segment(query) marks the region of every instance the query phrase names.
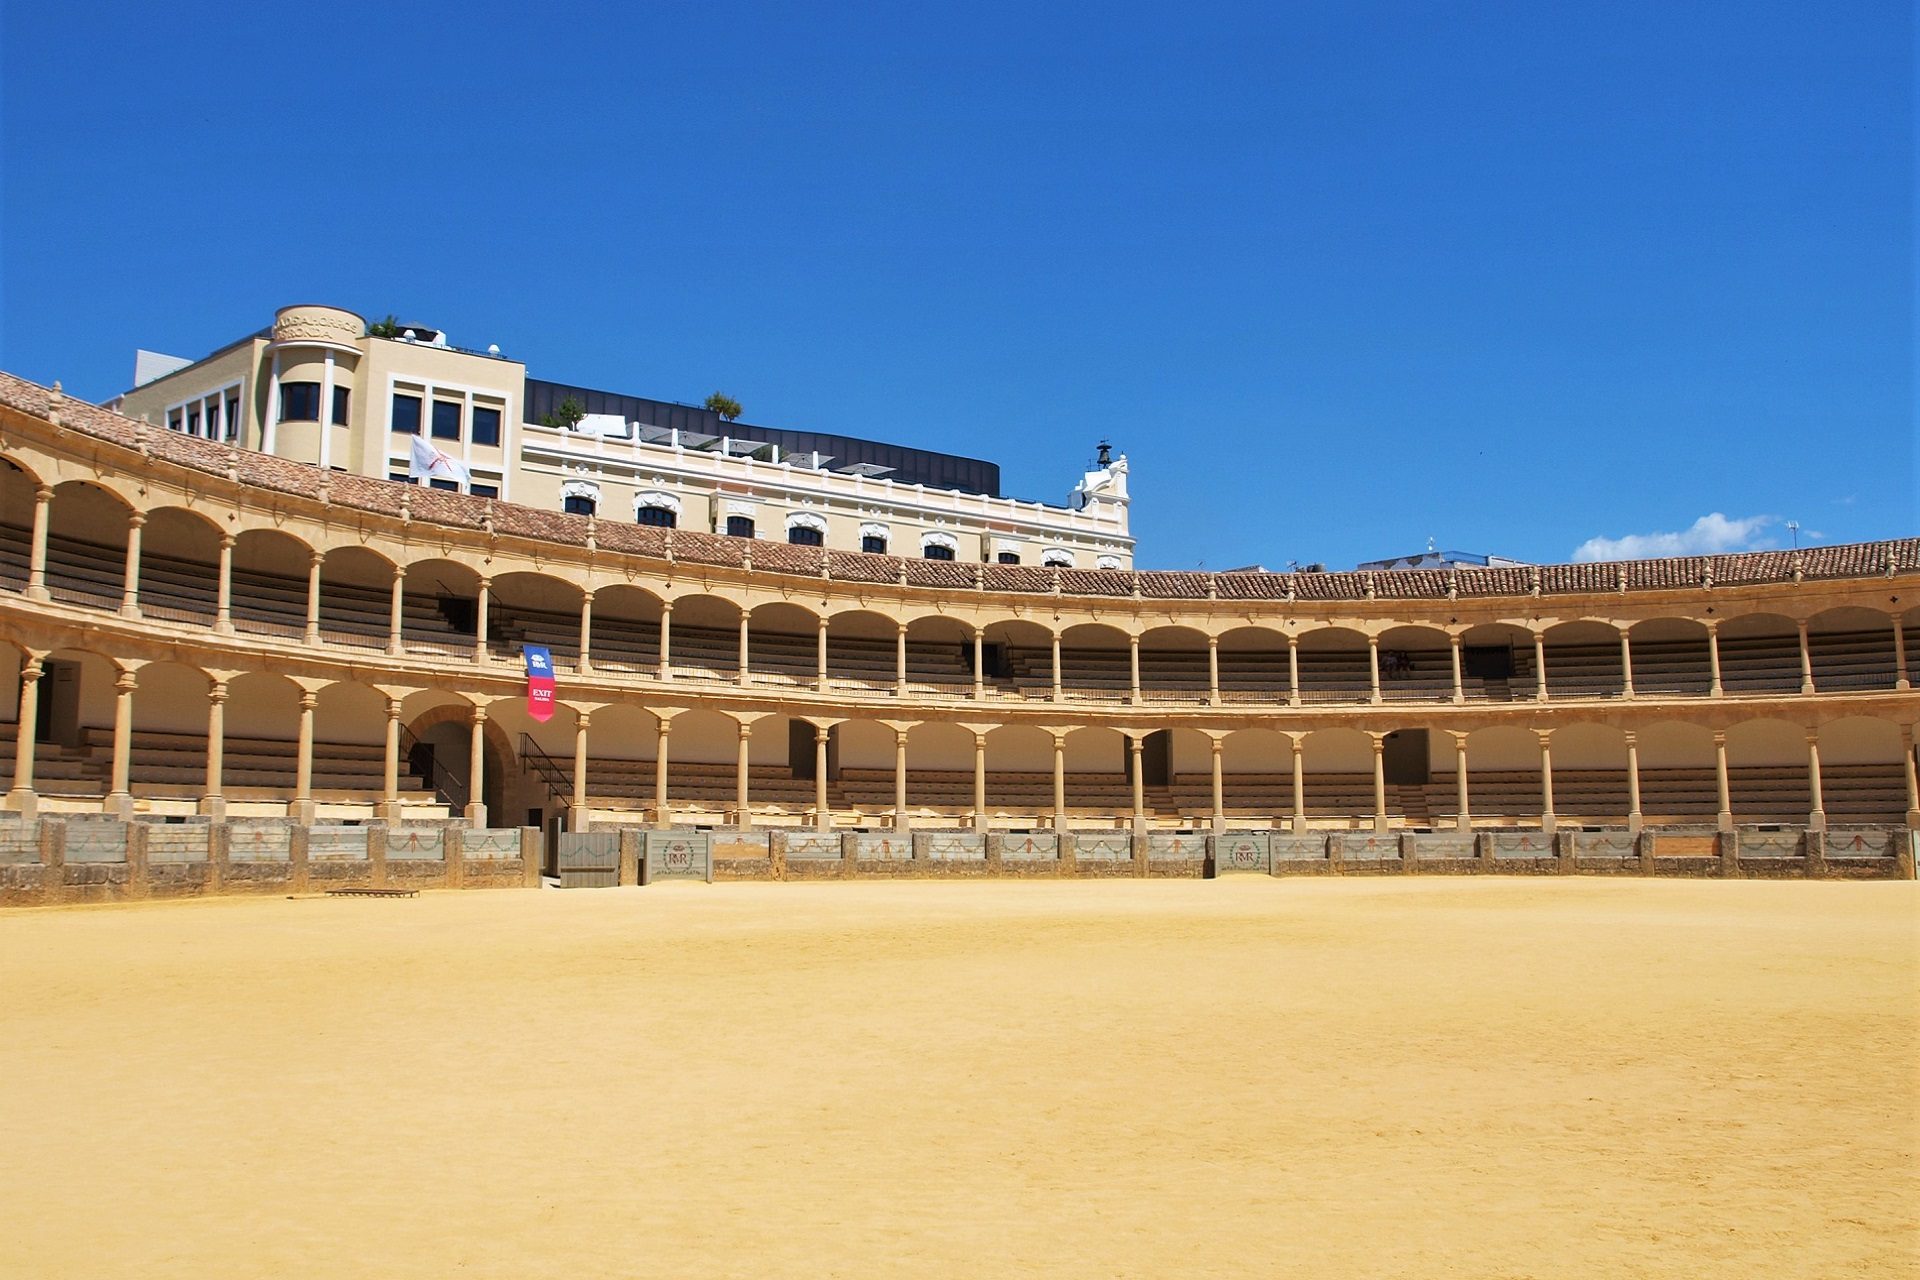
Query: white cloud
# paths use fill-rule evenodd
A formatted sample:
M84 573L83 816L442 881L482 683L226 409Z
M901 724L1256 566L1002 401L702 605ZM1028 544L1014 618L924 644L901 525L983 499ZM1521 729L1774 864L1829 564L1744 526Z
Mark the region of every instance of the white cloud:
M1763 546L1762 532L1779 521L1776 516L1760 515L1730 519L1721 513L1715 512L1701 517L1684 531L1631 534L1616 538L1594 537L1581 544L1571 555L1574 562L1582 562L1712 554L1756 549Z

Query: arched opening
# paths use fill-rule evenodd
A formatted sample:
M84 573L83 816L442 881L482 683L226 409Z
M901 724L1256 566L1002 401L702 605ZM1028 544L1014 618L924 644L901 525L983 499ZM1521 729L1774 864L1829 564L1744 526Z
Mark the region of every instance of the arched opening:
M1676 721L1660 721L1636 731L1644 822L1650 826L1695 825L1713 821L1719 809L1713 731L1702 725Z
M988 821L995 825L1013 827L1039 826L1053 811L1053 739L1050 733L1032 725L1008 725L995 728L986 734Z
M248 529L238 533L233 550L233 575L230 611L235 631L298 640L304 636L312 548L302 540L278 530Z
M1450 701L1452 694L1452 664L1450 640L1446 632L1436 627L1407 625L1389 628L1381 633L1379 640L1380 685L1384 701Z
M951 617L932 615L908 620L908 677L910 693L968 697L971 693L974 667L972 628ZM992 684L1009 671L1007 643L1002 632L998 637L990 629L982 638L981 650L983 677Z
M1140 679L1143 701L1148 703L1201 705L1207 702L1210 690L1206 635L1195 627L1164 625L1147 629L1140 637Z
M205 791L207 776L207 737L210 679L201 669L173 662L150 662L141 667L133 699L129 762L129 789L134 796L159 809L184 810ZM99 747L111 761L111 732L104 735Z
M1636 696L1707 696L1711 688L1711 660L1707 629L1703 622L1684 618L1655 618L1637 622L1628 629Z
M589 662L593 668L616 672L657 672L659 666L660 623L663 610L661 598L652 591L622 583L597 588L592 607Z
M1856 607L1828 609L1809 618L1809 653L1815 688L1819 692L1871 689L1893 689L1896 679L1896 658L1893 632L1895 621L1881 610Z
M578 668L582 588L549 574L519 570L498 575L489 582L489 652L497 659L517 662L527 644L548 647L557 672L575 672Z
M1349 728L1316 729L1304 736L1302 757L1305 809L1308 820L1322 826L1357 827L1377 814L1373 783L1374 755L1369 734Z
M986 679L996 692L1031 701L1051 701L1053 676L1052 652L1053 634L1046 626L1023 620L994 621L983 628L983 661ZM928 633L935 644L943 636L956 633L963 639L970 637L970 631L955 621L923 617L910 624L910 637L917 638ZM967 656L968 681L971 677L970 647Z
M477 726L473 722L473 703L438 691L427 691L407 696L402 705L401 768L415 776L456 817L475 801L486 804L490 824L503 797L503 782L509 775L512 752L500 727L490 719ZM476 779L472 766L472 748L476 728L480 735L480 776Z
M1757 719L1734 724L1725 732L1731 810L1737 823L1804 823L1812 808L1810 760L1806 725L1775 719Z
M1284 635L1268 627L1248 625L1231 628L1220 635L1217 651L1222 703L1284 704L1289 700L1290 684L1286 641Z
M1293 816L1292 777L1292 736L1270 729L1252 728L1234 731L1225 737L1222 750L1223 798L1230 819L1245 818L1257 826L1266 821L1277 827Z
M37 501L38 477L11 458L0 457L0 589L23 592L29 579L33 519Z
M898 625L891 617L869 610L851 609L833 615L828 621L828 688L878 694L891 693L896 686Z
M48 514L46 583L50 598L63 603L116 611L123 602L131 508L115 493L85 481L66 481L55 486Z
M1777 614L1755 613L1728 618L1719 625L1718 637L1723 689L1729 695L1758 692L1799 690L1802 683L1797 626L1793 619Z
M370 817L384 797L387 696L377 689L355 682L341 681L323 687L317 692L314 713L314 798L324 806L344 806L341 816ZM402 806L425 804L428 798L419 779L402 768L397 778Z
M668 642L672 678L676 680L737 682L740 669L739 636L740 607L733 601L717 596L698 594L675 599Z
M1127 697L1131 687L1129 641L1126 632L1108 624L1077 624L1062 631L1061 660L1061 684L1065 700L1071 702L1119 702ZM1047 672L1051 678L1051 656L1049 652Z
M813 687L818 679L818 640L819 614L800 606L783 602L763 604L751 610L749 626L749 683L758 686L784 686Z
M1549 696L1556 698L1616 698L1624 695L1625 680L1618 628L1611 624L1592 620L1578 620L1556 624L1545 631L1544 648Z
M478 615L478 574L466 565L442 557L411 562L406 569L402 615L402 644L407 653L434 656L469 657L475 650Z
M724 824L736 807L739 722L731 716L704 709L690 709L672 717L668 745L668 797L675 821L706 824Z
M1468 701L1505 702L1536 699L1538 686L1531 633L1516 624L1492 623L1470 627L1462 635L1462 677L1464 698Z
M1325 627L1305 632L1300 636L1298 648L1299 683L1302 703L1311 704L1367 702L1371 700L1372 670L1370 651L1366 636L1359 631L1341 627Z
M910 814L918 819L944 820L949 826L971 812L973 796L974 733L954 723L930 722L913 726L908 732L907 759L908 770L907 797ZM889 770L887 788L891 792L891 774Z
M181 507L162 507L149 511L143 534L138 587L138 603L142 616L159 620L209 626L215 621L218 604L222 530L206 517Z
M1489 726L1470 731L1467 741L1467 761L1469 784L1469 808L1475 822L1528 827L1538 826L1545 811L1539 740L1532 729L1515 726ZM1457 805L1452 804L1453 787L1446 787L1441 817L1449 820L1457 818Z
M1908 806L1905 773L1905 748L1899 726L1888 720L1864 717L1846 717L1818 725L1824 810L1830 825L1903 823Z
M286 676L263 672L247 672L230 679L224 711L222 786L229 803L229 812L256 816L284 814L296 791L301 688ZM314 785L316 798L330 777L318 762L329 757L320 739L316 720Z
M592 710L588 734L587 801L596 825L604 819L615 822L635 820L654 802L659 720L649 712L633 704L616 704ZM669 762L674 752L669 744Z
M364 547L350 546L330 549L322 561L319 624L322 638L329 643L377 649L387 646L391 629L391 595L395 564L385 556Z
M1631 807L1627 770L1628 758L1625 731L1611 725L1596 723L1571 723L1555 728L1550 738L1556 814L1562 824L1589 826L1618 826L1626 823Z
M1070 825L1109 829L1131 819L1132 795L1129 740L1117 730L1103 727L1084 727L1070 731L1064 738L1063 753L1066 799ZM1148 799L1150 811L1154 800Z

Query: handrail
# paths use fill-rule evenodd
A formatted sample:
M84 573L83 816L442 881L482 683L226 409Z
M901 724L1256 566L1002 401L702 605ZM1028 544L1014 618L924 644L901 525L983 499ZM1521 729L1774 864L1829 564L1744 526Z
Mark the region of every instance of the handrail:
M429 768L423 772L416 769L413 763L414 748L423 745L411 731L401 726L399 738L400 752L410 772L433 789L437 797L454 813L462 812L467 808L471 795L470 785L441 761L437 750L433 753Z

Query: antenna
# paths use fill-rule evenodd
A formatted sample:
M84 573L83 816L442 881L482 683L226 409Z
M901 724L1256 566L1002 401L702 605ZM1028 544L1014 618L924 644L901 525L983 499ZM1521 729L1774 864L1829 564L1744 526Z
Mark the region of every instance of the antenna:
M1793 540L1793 546L1797 551L1797 546L1798 534L1801 527L1797 520L1788 520L1785 527L1791 532Z

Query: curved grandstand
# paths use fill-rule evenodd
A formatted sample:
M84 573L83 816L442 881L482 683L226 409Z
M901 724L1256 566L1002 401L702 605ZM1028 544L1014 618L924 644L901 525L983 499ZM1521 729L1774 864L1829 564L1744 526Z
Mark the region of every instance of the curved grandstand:
M973 848L1005 870L1011 834L1063 856L1078 839L1083 860L1198 862L1208 834L1246 833L1261 865L1486 864L1499 855L1575 868L1585 853L1653 868L1651 831L1715 867L1839 865L1849 850L1911 869L1904 830L1918 824L1909 654L1920 639L1920 540L1658 561L1361 573L1141 572L908 558L761 541L570 514L327 469L159 428L0 374L0 688L9 815L69 822L9 824L14 898L121 883L59 853L88 814L135 820L129 867L172 839L223 860L222 839L176 833L292 825L295 854L361 828L383 847L411 831L537 830L493 878L520 881L570 833L636 828L844 832L845 867ZM819 839L724 837L755 857L716 860L721 872L777 874ZM559 686L551 719L530 716L522 649L550 649ZM918 846L891 833L909 830L1003 835Z

